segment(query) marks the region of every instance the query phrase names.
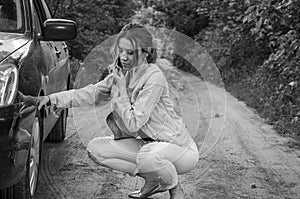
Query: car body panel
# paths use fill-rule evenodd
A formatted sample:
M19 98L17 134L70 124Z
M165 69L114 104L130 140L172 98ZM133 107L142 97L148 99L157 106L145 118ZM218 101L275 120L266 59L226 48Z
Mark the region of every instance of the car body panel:
M9 55L24 45L29 41L27 37L25 35L21 34L13 33L9 34L5 34L0 32L0 61L1 61L7 57Z
M1 157L0 166L0 189L11 186L17 182L23 175L25 171L25 166L28 155L28 150L30 143L31 136L29 132L31 132L31 125L34 119L36 110L35 106L26 105L25 103L22 103L1 107L0 116L0 159Z

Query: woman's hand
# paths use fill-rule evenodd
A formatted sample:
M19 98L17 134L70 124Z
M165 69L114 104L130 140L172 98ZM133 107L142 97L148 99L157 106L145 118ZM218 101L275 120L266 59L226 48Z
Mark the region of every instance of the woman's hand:
M18 92L21 99L23 101L33 105L38 106L39 111L45 104L46 104L50 102L50 98L47 96L42 96L36 97L28 95L24 95L23 93L19 91L20 92Z
M37 105L38 103L38 108L39 110L45 105L50 102L50 100L49 96L41 96L37 97L37 102L38 100Z
M116 80L117 85L119 89L120 95L120 97L125 96L127 95L126 86L126 81L125 76L122 71L119 67L114 67L113 70L113 75Z

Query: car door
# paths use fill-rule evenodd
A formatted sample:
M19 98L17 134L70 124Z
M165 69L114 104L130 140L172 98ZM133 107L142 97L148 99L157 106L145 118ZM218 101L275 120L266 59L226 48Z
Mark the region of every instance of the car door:
M52 56L54 56L54 62L50 63L49 64L50 69L46 77L46 93L47 95L53 93L68 89L67 88L69 72L69 60L68 58L69 54L68 49L65 42L57 41L44 41L48 47L49 46L52 52ZM52 17L48 7L45 1L43 0L35 0L35 3L39 11L38 13L41 21L41 24L48 19L51 19Z
M68 69L68 54L67 49L64 49L64 42L44 41L41 39L37 39L37 44L40 48L36 49L38 55L37 58L38 66L40 70L42 79L42 93L39 95L47 95L67 89ZM43 37L43 24L47 19L51 19L51 16L47 6L43 0L33 0L32 8L33 7L34 32L40 36L38 37ZM43 116L44 135L44 139L47 137L52 128L56 124L57 119L51 111L49 106L46 106L44 112Z

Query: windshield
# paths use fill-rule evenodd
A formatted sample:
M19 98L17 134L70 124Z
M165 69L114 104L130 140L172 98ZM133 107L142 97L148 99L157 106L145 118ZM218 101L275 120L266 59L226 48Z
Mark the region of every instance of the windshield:
M0 0L0 31L5 32L13 32L20 33L24 32L24 11L23 7L22 0Z

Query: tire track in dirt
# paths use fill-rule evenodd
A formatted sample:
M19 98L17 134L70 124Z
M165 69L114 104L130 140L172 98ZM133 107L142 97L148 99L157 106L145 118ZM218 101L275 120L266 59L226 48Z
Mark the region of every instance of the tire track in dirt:
M232 133L233 137L237 138L238 142L246 156L249 159L254 163L255 167L253 174L260 182L262 187L266 188L269 193L264 193L264 198L266 194L274 195L280 198L299 198L299 190L300 186L299 183L300 177L298 173L300 164L298 152L294 151L293 153L283 153L283 150L286 150L286 147L283 148L279 146L287 142L287 139L279 136L267 125L263 123L263 121L241 102L239 102L231 96L229 96L229 101L235 105L228 104L227 119L229 129Z
M235 121L235 131L236 135L248 156L254 161L259 169L259 173L265 174L265 178L260 178L265 182L263 183L269 184L272 188L276 187L276 193L282 198L294 198L294 195L290 189L297 185L295 183L299 182L300 176L291 165L289 165L288 160L281 153L279 149L273 152L269 152L268 156L264 155L267 153L262 153L258 148L254 148L255 144L253 140L250 137L254 135L260 138L260 140L263 140L262 145L267 145L266 138L261 134L257 135L257 130L250 133L248 129L246 129L241 126ZM240 136L241 132L243 135L243 137ZM244 139L248 137L250 139Z
M55 181L57 180L53 177L57 172L64 164L66 164L72 160L64 159L64 161L57 161L53 162L53 154L58 154L56 155L61 156L58 151L65 148L70 145L74 145L76 142L77 136L75 132L67 136L65 142L61 143L45 143L44 148L45 149L47 149L43 152L44 154L42 160L42 165L41 165L43 169L40 174L41 179L44 183L44 186L49 187L51 191L51 198L70 199L73 197L70 197L68 191L62 186L59 185L61 184ZM64 150L63 152L63 156L68 157L73 157L78 152L74 150Z
M62 143L46 143L42 164L41 179L43 188L48 187L50 188L50 192L43 189L37 192L44 192L41 194L37 194L37 198L55 198L59 199L61 198L65 199L82 198L94 198L95 194L100 190L101 192L101 184L95 183L89 183L89 181L97 182L97 177L102 182L104 182L108 172L105 168L100 169L100 174L98 170L99 165L97 165L88 158L86 149L80 137L74 124L73 118L68 118L68 130L66 140ZM78 190L87 190L87 185L90 190L82 195L78 194ZM79 182L77 182L82 180L88 183L83 185ZM70 183L67 181L72 181L75 183ZM96 176L91 175L95 172Z

